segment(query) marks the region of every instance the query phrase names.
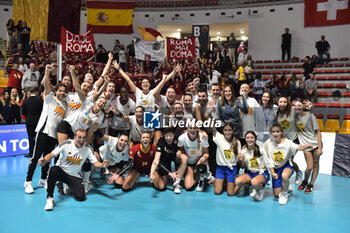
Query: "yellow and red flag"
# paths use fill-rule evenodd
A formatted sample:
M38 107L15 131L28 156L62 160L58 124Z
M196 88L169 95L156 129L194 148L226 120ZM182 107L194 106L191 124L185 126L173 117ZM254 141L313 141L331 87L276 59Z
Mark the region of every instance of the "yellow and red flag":
M133 17L133 12L135 5L134 1L121 2L117 2L110 0L103 0L105 1L97 0L87 0L87 30L92 29L94 33L111 34L129 34L133 33L132 21Z
M162 37L162 34L158 31L151 28L139 27L136 28L139 30L141 37L142 35L143 40L150 41L154 41L158 36Z
M33 40L52 41L59 42L60 38L61 26L63 26L75 34L79 34L80 24L81 0L59 0L61 1L53 0L13 0L13 15L12 17L16 23L20 20L25 21L31 29L30 39Z

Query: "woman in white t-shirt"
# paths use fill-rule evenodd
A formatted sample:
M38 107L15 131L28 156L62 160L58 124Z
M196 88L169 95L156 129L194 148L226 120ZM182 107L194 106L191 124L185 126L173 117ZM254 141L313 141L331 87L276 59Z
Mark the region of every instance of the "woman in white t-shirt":
M321 132L318 125L316 117L311 113L309 111L305 111L306 107L303 103L301 99L297 99L294 104L295 110L297 114L296 119L296 125L298 133L298 138L300 143L304 144L308 143L312 145L312 148L304 151L305 160L307 165L305 171L305 177L301 184L299 185L298 190L300 191L305 189L304 193L308 194L312 193L314 189L314 183L318 175L319 171L319 159L323 152ZM312 172L310 183L308 183L311 174Z
M264 143L263 147L266 153L265 160L266 167L271 171L273 192L274 196L279 198L279 204L284 205L288 202L288 197L289 177L294 173L293 165L291 161L292 157L296 154L298 150L304 150L313 146L311 144L303 145L298 145L283 136L283 130L281 126L277 124L273 124L270 130L271 138Z
M213 141L217 144L216 154L216 158L217 168L216 170L214 191L217 196L223 192L223 187L224 179L227 178L227 195L231 196L235 195L235 180L237 173L236 163L238 154L241 152L241 146L240 142L234 135L235 128L231 122L226 122L223 127L223 134L217 131L215 127L213 129Z
M151 82L147 79L143 79L141 85L142 90L141 90L137 87L136 86L129 76L124 72L116 61L114 61L113 64L114 68L117 69L128 84L132 92L135 94L136 98L136 106L141 106L145 108L145 111L155 111L155 100L154 93L158 93L163 87L165 83L169 81L174 75L176 73L180 71L181 69L181 65L177 65L171 73L163 78L162 80L154 89L150 90L151 86Z
M184 132L178 139L178 146L181 153L185 155L188 159L187 164L187 168L185 173L184 182L185 188L188 192L194 190L195 186L195 182L194 176L196 170L199 174L200 178L197 187L197 191L203 191L204 187L205 176L207 172L209 154L208 151L209 145L208 140L203 138L203 135L198 129L195 125L190 125L188 128L188 132Z
M26 180L24 184L26 194L27 193L34 193L34 190L32 186L32 179L39 159L43 154L44 156L52 151L57 143L57 127L64 117L67 106L66 102L64 100L66 94L68 90L64 84L58 84L53 92L50 87L49 80L50 73L54 70L54 67L50 65L47 65L45 71L45 75L43 79L44 89L44 103L42 112L35 131L37 133L34 147L33 156L30 161L28 168ZM46 164L42 169L41 178L39 182L38 187L46 188L47 184L47 176L49 168L49 164Z
M264 193L263 189L265 184L270 180L270 176L266 168L265 163L263 157L264 153L265 153L263 149L259 147L256 143L257 137L254 131L247 131L245 134L245 140L247 144L246 147L241 150L241 154L238 157L238 161L241 165L242 168L246 168L246 173L236 178L236 188L236 193L240 187L244 185L252 185L252 191L250 194L251 197L255 198L255 200L260 201L263 199L263 195Z

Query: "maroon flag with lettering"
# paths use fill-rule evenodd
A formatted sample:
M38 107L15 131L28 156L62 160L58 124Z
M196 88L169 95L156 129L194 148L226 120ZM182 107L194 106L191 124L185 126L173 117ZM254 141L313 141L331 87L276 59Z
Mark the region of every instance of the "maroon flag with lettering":
M305 0L304 3L305 7L304 14L304 27L323 26L328 26L337 25L350 24L350 9L349 0Z
M94 54L95 50L94 39L92 30L80 35L74 34L67 30L63 27L61 27L61 36L62 52L65 53L89 54Z
M179 39L167 37L166 39L167 41L166 45L167 45L166 49L167 53L167 59L177 59L181 60L188 59L194 59L196 56L195 37L191 37L186 39Z

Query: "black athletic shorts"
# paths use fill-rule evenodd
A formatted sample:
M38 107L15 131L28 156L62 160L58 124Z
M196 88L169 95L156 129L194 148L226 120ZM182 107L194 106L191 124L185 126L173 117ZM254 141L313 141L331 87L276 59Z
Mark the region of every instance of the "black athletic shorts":
M74 132L73 132L70 124L66 121L63 121L59 123L57 127L57 131L58 133L67 134L69 138L73 139L74 137Z

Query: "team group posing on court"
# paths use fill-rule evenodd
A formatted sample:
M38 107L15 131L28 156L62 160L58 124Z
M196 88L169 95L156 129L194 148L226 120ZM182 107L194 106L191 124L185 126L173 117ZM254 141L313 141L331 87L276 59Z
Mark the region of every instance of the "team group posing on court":
M92 75L88 73L81 84L76 79L74 66L69 67L71 76L64 77L61 83L54 87L50 85L49 77L54 67L47 64L42 84L44 88L43 96L44 105L36 130L36 138L35 145L24 185L26 193L33 193L32 180L37 163L43 168L38 186L47 188L47 198L45 210L52 210L54 206L53 194L56 184L60 193L71 194L79 201L84 201L91 186L91 166L105 169L109 175L107 182L124 191L128 191L134 188L140 176L147 175L154 188L161 191L165 190L167 185L172 184L174 193L180 194L183 187L187 191L203 191L206 184L214 184L215 195L219 195L226 189L228 195L233 196L250 188L250 196L260 202L263 198L265 185L271 180L274 195L282 205L287 204L290 177L295 172L298 189L311 194L319 171L319 158L322 153L321 135L315 116L308 111L313 107L310 102L298 99L291 105L287 97L279 97L275 105L271 92L264 92L259 104L254 98L248 96L250 89L248 84L241 84L237 99L232 85L222 85L216 82L210 83L209 92L195 80L187 84L186 91L179 101L175 99L176 95L173 87L167 87L165 96L160 94L166 83L183 70L179 64L152 89L150 81L144 78L140 90L114 59L111 53L109 59L100 78L94 84ZM143 127L143 112L159 110L165 120L173 123L190 120L188 127L165 128L160 130L147 129ZM304 178L293 158L299 149L304 151L307 166ZM111 72L119 72L125 80L129 87L118 87L118 96L115 95L116 85L108 77ZM193 119L204 121L210 119L220 122L221 127L198 128ZM135 103L129 96L129 90L135 94ZM71 92L67 89L73 84L75 92ZM55 165L49 167L51 159L55 159ZM239 175L239 169L244 169L244 174Z

